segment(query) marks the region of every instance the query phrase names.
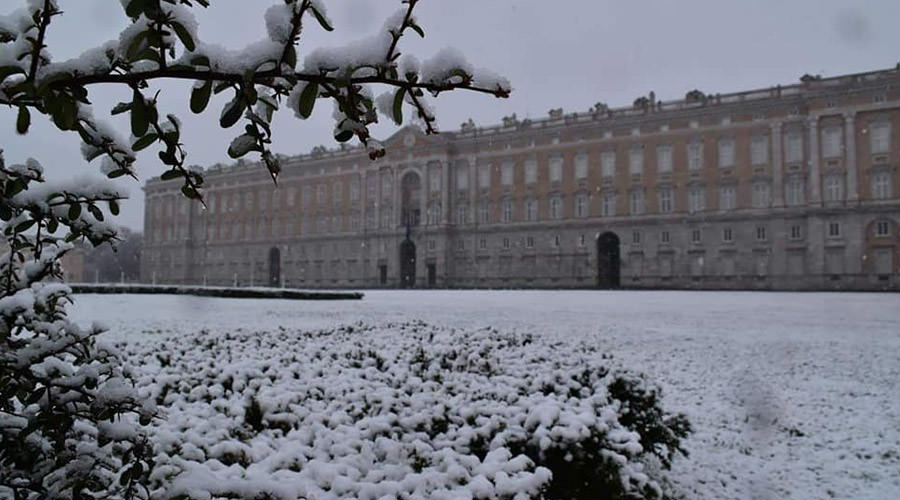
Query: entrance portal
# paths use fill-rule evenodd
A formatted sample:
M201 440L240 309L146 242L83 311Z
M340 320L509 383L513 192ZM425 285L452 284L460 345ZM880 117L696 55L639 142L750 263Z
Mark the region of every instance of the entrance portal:
M280 256L280 250L276 247L272 247L269 252L269 281L268 285L271 287L279 287L281 283Z
M598 271L598 287L602 289L615 289L620 287L620 241L617 235L611 232L606 232L599 236L597 241Z
M400 284L402 288L411 288L415 286L416 276L416 246L411 240L407 238L400 245Z

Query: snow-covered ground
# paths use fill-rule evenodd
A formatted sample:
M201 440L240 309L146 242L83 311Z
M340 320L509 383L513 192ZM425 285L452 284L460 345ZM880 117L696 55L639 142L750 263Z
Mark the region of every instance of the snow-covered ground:
M677 459L669 476L688 497L703 499L806 499L844 498L880 500L897 497L900 485L900 294L705 292L472 291L370 291L362 301L330 302L207 298L180 296L77 296L72 316L79 321L100 320L110 328L109 336L147 346L174 334L206 331L267 334L281 329L310 330L357 323L376 324L413 320L465 329L491 326L503 332L532 333L550 338L589 339L626 367L643 371L663 387L666 409L688 413L696 431L687 441L690 457Z

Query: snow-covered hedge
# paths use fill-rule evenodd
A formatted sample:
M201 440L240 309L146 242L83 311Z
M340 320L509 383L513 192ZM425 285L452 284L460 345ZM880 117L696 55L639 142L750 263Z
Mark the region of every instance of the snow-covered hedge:
M378 326L356 325L320 332L204 332L124 345L136 370L138 390L155 400L167 417L155 423L156 464L150 483L158 498L399 499L659 498L663 495L659 474L679 450L680 441L690 430L684 416L664 414L657 389L643 378L610 368L611 360L588 344L492 330L462 331L413 322Z

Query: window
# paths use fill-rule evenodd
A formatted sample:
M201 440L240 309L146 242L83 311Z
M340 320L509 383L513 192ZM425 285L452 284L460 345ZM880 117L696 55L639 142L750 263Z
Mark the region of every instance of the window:
M559 235L555 235L554 238L552 245L554 247L558 248L560 245L560 239Z
M507 223L512 221L512 201L507 198L502 201L502 218L503 222L507 222Z
M483 250L487 248L487 242L486 238L480 238L479 241L479 249L481 249Z
M550 219L558 219L562 217L561 204L561 199L558 195L550 198Z
M464 225L468 223L468 205L464 204L457 205L457 216L456 223L459 225Z
M484 165L480 165L478 169L478 189L485 189L490 187L491 173L491 166L486 164Z
M464 190L468 189L468 166L464 164L457 167L456 174L456 185L458 190Z
M724 228L723 231L723 242L733 242L733 233L732 228Z
M660 242L666 244L670 243L670 235L669 231L665 230L660 233Z
M603 194L603 201L601 209L601 215L605 217L611 217L616 215L616 196L615 192L607 192Z
M441 170L438 168L431 168L428 173L429 187L431 192L436 192L440 191L441 187ZM352 189L352 183L351 186Z
M766 226L761 225L756 227L756 240L759 241L766 241L767 239L767 231Z
M788 133L785 139L785 161L791 163L799 162L803 160L803 138L801 133L797 131Z
M671 188L661 188L659 191L659 205L661 213L671 213L673 210L673 192Z
M795 224L790 227L790 239L793 240L798 240L802 239L802 226L798 225Z
M837 238L841 236L841 227L839 222L833 221L828 223L828 236L833 238Z
M502 245L503 249L509 249L510 247L510 241L508 237L504 237L502 240Z
M583 152L579 153L575 156L575 175L576 179L586 179L588 175L588 154Z
M805 203L805 188L803 179L798 176L793 176L788 179L785 187L786 195L786 203L790 206L797 206Z
M687 149L689 170L699 170L703 168L702 154L703 152L702 143L698 141L694 141L689 144Z
M548 165L549 173L549 178L550 182L557 183L562 181L563 157L559 155L555 155L550 157Z
M350 202L355 202L359 201L359 177L354 177L350 179L349 190Z
M825 181L824 197L826 202L838 202L843 201L844 197L843 191L844 185L843 176L834 174L826 176Z
M586 217L588 212L587 207L587 195L582 193L575 196L575 204L574 211L576 217L581 218Z
M532 236L528 236L527 238L526 236L526 242L525 244L526 248L533 248L534 246L534 239Z
M764 208L769 207L771 203L770 186L768 182L757 182L753 184L752 201L753 208Z
M530 158L525 161L525 180L526 184L535 184L537 181L537 160L534 158Z
M392 191L392 177L390 172L384 172L381 177L381 184L382 196L387 197L391 195Z
M635 244L640 244L641 242L641 232L639 231L633 231L632 236L632 243Z
M688 195L689 207L689 213L696 213L705 210L705 197L706 191L704 187L698 186L694 186L690 188Z
M353 232L357 232L360 228L360 218L359 213L352 213L350 217L350 230Z
M830 126L823 129L822 148L822 153L824 158L833 158L841 156L843 152L842 137L842 132L840 127L836 126Z
M635 189L630 192L630 215L640 215L644 213L643 190L639 189Z
M602 177L606 178L610 178L615 176L616 163L616 155L614 151L606 151L601 154L601 171Z
M720 210L734 210L736 207L736 187L732 185L728 185L726 186L721 186L720 189L719 206Z
M483 201L479 206L479 211L478 215L479 223L485 224L490 222L491 205L489 201Z
M514 164L510 161L505 161L501 166L501 184L504 186L511 186L513 183L513 170Z
M427 211L427 225L436 225L440 223L440 221L442 210L442 206L440 201L436 201L429 204Z
M428 250L435 250L436 248L436 241L432 239L430 239L427 244Z
M391 227L393 224L393 211L391 206L382 206L380 211L381 219L381 223L382 227Z
M461 239L457 241L457 250L464 250L465 248L465 240L463 240Z
M533 199L528 199L525 203L526 221L537 221L537 201Z
M872 177L872 198L878 200L890 199L892 197L891 174L890 172L877 172Z
M377 187L377 178L373 175L368 175L366 180L367 186L367 199L371 200L376 197ZM306 186L304 188L304 202L305 204L308 197L308 190Z
M768 137L763 135L753 136L751 143L751 163L754 165L762 165L768 163L769 156L768 145Z
M672 149L671 145L661 145L657 147L657 168L658 172L663 173L671 172L673 164L672 159Z
M691 239L692 243L700 243L702 240L702 233L700 229L693 229L691 235Z
M734 139L730 138L723 138L718 141L719 167L723 168L733 167L735 162L735 146Z
M629 170L630 174L635 175L639 175L643 173L644 155L643 146L635 146L630 150L629 163Z
M876 154L885 153L890 151L890 137L891 127L889 122L880 121L878 122L874 122L869 126L871 154Z
M890 222L886 220L876 221L875 234L878 237L885 237L890 236Z
M339 205L342 201L343 183L339 181L335 181L335 182L332 186L332 200L335 205Z

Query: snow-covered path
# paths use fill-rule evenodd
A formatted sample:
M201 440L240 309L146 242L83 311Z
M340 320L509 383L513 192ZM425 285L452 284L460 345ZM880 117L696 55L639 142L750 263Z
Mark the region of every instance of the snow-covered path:
M334 302L202 298L178 296L79 296L72 315L79 321L100 320L112 330L109 335L135 342L154 342L149 332L194 332L208 330L274 331L280 327L310 329L350 323L420 319L432 323L466 328L486 326L550 336L591 336L626 367L647 372L665 389L665 407L689 414L697 432L688 441L691 457L678 460L670 477L691 497L705 499L846 498L879 500L895 497L900 490L900 341L900 294L820 294L725 292L455 291L370 291L362 301Z

